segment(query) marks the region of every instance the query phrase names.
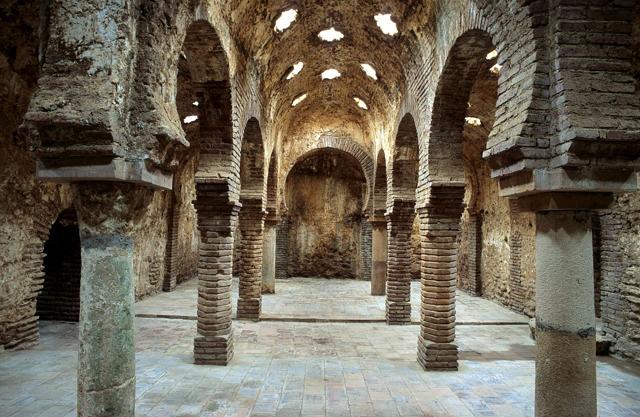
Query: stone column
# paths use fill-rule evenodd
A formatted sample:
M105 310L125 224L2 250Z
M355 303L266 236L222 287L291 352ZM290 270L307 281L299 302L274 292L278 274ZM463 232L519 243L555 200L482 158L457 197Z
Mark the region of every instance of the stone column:
M385 216L375 215L369 218L372 229L372 265L371 288L371 295L385 295L387 276L387 242L388 238L387 223Z
M80 304L77 407L79 416L134 416L135 404L135 365L134 324L135 278L133 265L134 243L133 234L152 199L153 193L150 189L128 184L88 182L75 184L75 204L79 217L82 263L80 293Z
M239 226L241 235L239 281L239 295L237 307L237 318L259 320L261 308L263 246L263 237L264 221L266 213L262 206L262 199L241 199L242 207L240 213Z
M518 206L522 211L536 212L536 371L535 416L542 417L597 416L596 379L596 353L593 258L591 211L607 208L612 200L612 193L547 192L518 198Z
M596 352L592 238L590 212L568 211L543 211L536 214L536 387L535 408L537 417L563 417L576 416L593 417L597 416L596 397Z
M226 185L202 182L196 184L196 196L195 207L197 211L197 221L200 234L198 269L197 335L194 341L195 364L227 365L233 356L233 339L231 298L234 233L241 204L227 200Z
M264 223L263 244L262 284L262 294L274 294L276 289L276 240L277 224L278 222L276 216L270 213Z
M386 214L388 233L388 253L386 293L386 318L387 324L409 324L411 320L411 305L410 301L411 285L411 238L413 221L415 214L415 201L406 201L396 200L390 210Z
M419 208L421 247L421 326L418 344L418 361L425 370L457 370L458 350L455 341L455 306L458 250L458 239L463 208L464 186L453 185L433 187L429 190L429 196L426 206Z

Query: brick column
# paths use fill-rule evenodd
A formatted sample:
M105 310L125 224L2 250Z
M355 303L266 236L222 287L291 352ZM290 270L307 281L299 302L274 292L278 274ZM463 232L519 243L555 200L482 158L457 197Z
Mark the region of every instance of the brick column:
M453 185L433 187L429 190L429 198L426 206L419 209L421 244L421 326L418 345L418 361L425 370L457 370L458 350L455 341L455 305L458 249L458 239L463 208L464 186Z
M411 320L411 305L410 301L411 285L411 255L412 251L411 240L413 221L415 214L415 201L408 201L396 200L391 208L385 215L387 221L388 239L387 281L386 288L387 293L386 304L386 318L387 324L409 324Z
M276 279L283 279L288 278L288 266L289 244L289 217L283 216L277 226L276 233Z
M387 219L383 216L378 214L370 217L369 220L372 230L372 260L371 283L371 295L385 295L387 276L387 256L388 244Z
M233 356L233 340L231 298L232 274L232 258L235 227L237 223L240 204L228 200L226 185L221 184L197 183L195 207L198 215L197 223L200 234L198 269L198 290L197 335L194 341L195 364L227 365Z
M365 216L361 220L361 229L360 244L361 258L362 262L361 267L360 279L367 280L371 280L372 276L372 227Z
M263 249L263 234L266 211L262 208L262 199L241 199L242 206L239 218L239 226L241 237L239 263L239 296L237 306L237 318L259 320L261 309L262 275Z
M168 231L165 258L165 274L163 282L163 291L170 292L174 290L177 284L177 267L179 260L177 257L177 251L179 231L179 224L181 212L179 203L174 195L171 195L171 199L168 217Z

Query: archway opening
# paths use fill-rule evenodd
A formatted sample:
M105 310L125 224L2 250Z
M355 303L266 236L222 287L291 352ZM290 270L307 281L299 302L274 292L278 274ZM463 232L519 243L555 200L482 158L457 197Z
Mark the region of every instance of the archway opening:
M359 278L361 274L361 242L363 218L362 213L366 200L367 185L364 172L358 160L346 152L334 149L323 149L307 155L296 163L288 175L286 182L286 198L289 211L289 261L288 268L289 276L296 277Z
M77 216L75 210L68 209L61 212L50 230L49 237L44 246L44 280L42 289L37 297L36 314L42 320L79 322L80 306L81 248Z
M241 149L240 164L240 201L241 205L235 239L234 267L239 279L239 286L237 308L237 318L256 319L260 318L261 308L264 222L265 218L265 208L264 199L266 186L265 181L265 155L262 135L258 119L251 118L245 126Z

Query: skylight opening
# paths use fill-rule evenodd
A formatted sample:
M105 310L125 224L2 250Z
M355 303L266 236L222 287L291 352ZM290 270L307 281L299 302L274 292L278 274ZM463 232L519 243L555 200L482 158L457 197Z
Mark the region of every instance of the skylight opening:
M338 70L334 69L328 69L323 72L321 76L322 76L322 80L331 80L337 78L341 76L341 74Z
M368 110L368 105L361 98L357 97L353 97L358 107L364 110Z
M283 11L277 20L275 24L274 31L279 32L283 32L291 26L293 22L297 19L298 11L295 9L288 9L290 10Z
M488 60L492 60L498 57L498 51L496 50L494 50L487 54L486 59Z
M292 69L291 72L287 75L286 79L289 80L293 78L301 72L304 66L304 64L303 62L299 62L296 64L294 64Z
M296 107L297 106L307 98L307 94L305 93L295 98L292 103L292 107Z
M378 26L384 34L391 36L397 35L398 31L397 24L393 21L390 14L379 14L374 17Z
M496 64L490 68L490 72L495 75L500 75L501 71L503 66L499 64Z
M482 124L481 120L479 118L473 117L465 117L465 122L470 125L473 126L481 126Z
M333 27L330 28L319 32L318 37L322 40L327 42L331 42L338 41L344 38L344 34L342 32L338 31Z
M198 101L194 101L192 104L192 105L197 107L199 106L199 102Z
M378 80L377 72L376 71L370 64L364 63L362 64L361 65L362 69L366 74L366 75L375 80Z
M194 122L198 120L200 118L196 115L188 115L190 116L186 116L183 121L185 124L189 124Z

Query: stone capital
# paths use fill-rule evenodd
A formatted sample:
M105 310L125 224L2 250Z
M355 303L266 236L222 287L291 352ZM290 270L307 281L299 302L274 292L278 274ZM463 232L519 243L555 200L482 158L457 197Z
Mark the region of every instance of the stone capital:
M590 193L570 192L548 192L523 196L518 199L518 206L520 211L538 212L551 211L584 211L605 209L608 208L613 199L613 194L604 192L602 193L594 192Z

